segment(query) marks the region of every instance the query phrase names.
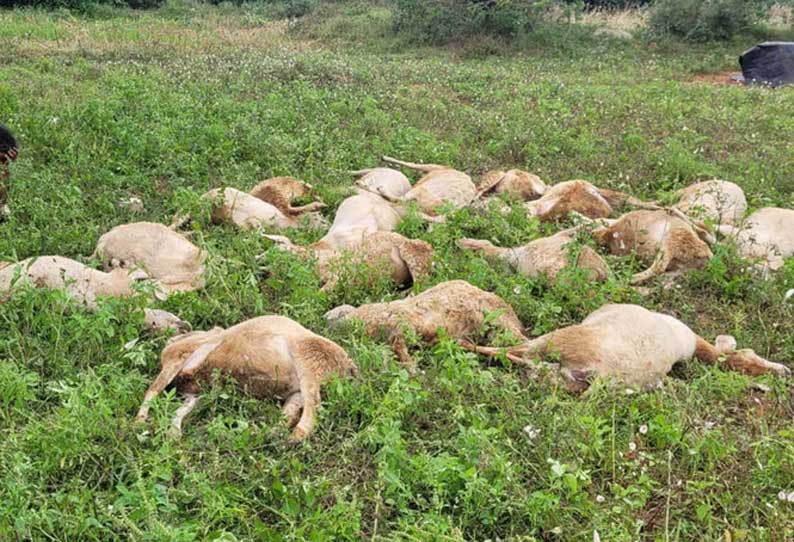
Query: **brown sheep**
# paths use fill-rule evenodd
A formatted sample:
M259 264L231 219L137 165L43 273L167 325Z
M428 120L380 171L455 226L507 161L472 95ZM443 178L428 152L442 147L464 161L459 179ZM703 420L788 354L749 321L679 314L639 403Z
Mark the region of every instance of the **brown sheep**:
M17 263L0 262L0 300L7 300L14 288L24 285L32 285L38 288L62 289L74 300L92 310L98 309L97 299L101 296L128 297L134 294L132 286L135 282L147 279L147 275L142 270L113 269L108 273L93 269L77 261L59 256L42 256L27 259Z
M570 253L569 246L575 239L570 231L564 231L551 236L535 240L523 246L512 248L506 248L498 247L486 240L462 238L457 243L461 249L483 253L488 258L494 258L506 262L519 273L531 277L542 275L553 281L559 272L569 265ZM574 264L576 267L589 270L593 280L605 280L608 272L607 264L596 251L587 246L583 246Z
M389 163L402 166L425 174L413 187L410 191L400 198L401 202L415 201L421 211L430 215L436 215L439 208L445 205L451 205L455 208L461 208L467 206L474 200L477 190L470 177L466 174L450 167L431 164L419 164L407 162L384 156L383 160Z
M244 392L259 398L275 397L283 400L283 410L295 441L302 440L312 432L320 399L320 386L332 375L348 376L357 374L357 367L342 348L333 342L314 333L288 318L272 315L250 319L227 329L219 328L186 334L172 339L161 354L161 371L147 390L137 416L138 421L146 421L151 401L173 382L178 392L186 398L172 422L173 432L180 433L183 419L195 408L203 384L212 380L213 372L217 370L233 377Z
M776 271L784 265L784 258L794 257L794 210L768 207L760 209L749 216L738 227L727 225L719 226L719 231L737 245L739 254L745 258L759 260L758 267L766 274L770 271Z
M695 357L708 364L724 364L727 368L751 375L771 373L783 376L790 374L790 370L783 365L765 360L749 349L736 350L736 340L730 336L719 336L714 346L697 335L687 326L671 316L651 311L636 305L608 304L593 312L579 324L566 327L505 350L507 357L523 365L533 359L552 359L560 362L562 375L571 391L581 391L589 386L590 379L595 376L608 377L633 386L656 386L676 363ZM478 347L479 352L486 355L496 355L500 349Z
M593 235L597 243L608 248L612 254L625 255L635 252L650 267L632 277L631 284L640 284L657 275L668 272L678 272L689 269L700 268L713 256L708 243L701 238L690 222L664 210L641 210L630 212L613 222L607 227L594 230Z
M431 245L421 240L408 239L394 232L375 232L364 237L362 241L346 249L315 252L318 262L318 272L325 285L320 290L327 291L333 289L340 282L344 282L342 278L346 265L359 267L367 265L382 273L389 275L393 282L399 286L408 285L428 274L432 263L433 249Z
M249 194L275 207L286 216L292 216L310 212L315 212L327 207L323 202L317 201L298 207L293 207L292 202L299 198L309 195L313 189L312 185L291 177L275 177L260 182L254 188L250 190Z
M482 290L462 280L454 280L439 284L415 296L393 302L368 304L355 308L349 305L340 306L326 313L325 318L332 324L345 321L357 320L363 322L367 334L371 336L385 336L400 362L412 369L414 365L406 344L405 331L409 329L426 342L433 343L437 340L439 330L444 329L447 335L467 348L471 348L470 338L482 332L487 319L493 318L490 323L498 332L505 332L520 340L524 339L522 325L511 306L494 294Z
M523 201L531 201L540 198L546 191L548 187L537 175L516 169L506 171L490 171L483 175L477 188L477 199L490 195L506 194L513 198Z
M586 181L580 180L574 180L561 183L548 187L541 198L524 204L530 215L535 216L544 221L553 221L565 218L572 213L576 213L592 219L605 218L611 215L614 209L626 205L642 208L659 209L656 205L644 202L622 193L599 188Z
M106 270L118 267L129 269L140 267L156 282L164 294L180 291L198 290L204 286L204 278L206 253L190 242L184 236L161 224L146 222L139 222L115 227L98 239L94 255L102 261Z
M698 220L711 219L716 225L738 223L743 217L747 209L747 204L744 192L739 186L731 182L716 180L712 180L694 184L678 191L679 201L674 207Z

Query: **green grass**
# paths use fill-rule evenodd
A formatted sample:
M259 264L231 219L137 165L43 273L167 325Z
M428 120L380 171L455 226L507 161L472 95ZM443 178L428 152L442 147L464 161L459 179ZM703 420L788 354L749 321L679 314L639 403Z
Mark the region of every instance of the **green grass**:
M672 540L794 540L794 504L779 502L778 491L794 492L794 390L783 380L760 378L772 391L760 393L749 378L692 363L677 369L661 391L629 395L600 384L581 399L529 378L518 368L477 359L448 342L417 351L423 373L412 378L396 364L387 346L357 333L326 330L322 314L335 305L401 297L383 287L318 294L319 278L310 266L273 249L257 235L211 225L196 196L215 186L246 188L271 175L293 175L315 184L332 213L352 182L345 170L376 165L382 154L455 166L476 176L491 168L519 167L540 174L548 183L579 178L653 199L700 178L715 176L740 183L753 206L794 206L794 91L753 89L694 81L695 75L733 69L746 42L700 45L601 42L580 27L544 26L515 46L488 42L443 49L417 48L389 34L388 8L354 3L324 6L299 22L272 21L267 6L168 6L157 12L108 11L91 19L34 11L0 11L0 118L17 130L23 152L14 167L11 220L0 225L0 261L54 253L88 261L98 236L115 225L136 220L168 221L178 211L192 211L194 239L211 253L207 289L174 297L162 305L202 328L278 311L343 344L363 370L360 379L327 385L318 429L306 443L290 447L277 403L244 397L229 385L217 387L203 399L178 442L164 434L178 401L171 395L156 403L151 425L139 427L131 421L157 366L164 340L141 334L141 299L106 302L96 314L84 313L55 292L25 291L0 307L0 540L192 541L371 540L381 541L590 540L596 528L605 542ZM727 332L762 355L791 364L794 357L794 305L782 299L794 282L794 264L766 284L750 276L728 248L720 248L706 271L689 274L679 287L640 298L627 284L636 263L611 257L614 276L597 286L572 272L556 284L521 277L457 250L453 241L464 234L516 245L552 231L515 210L512 214L456 212L447 224L431 227L409 217L400 231L432 242L438 254L433 274L414 290L457 277L498 293L513 305L532 335L577 321L605 302L635 302L676 315L707 338ZM116 202L134 195L145 201L142 216L118 208ZM311 241L311 232L290 232L297 241Z

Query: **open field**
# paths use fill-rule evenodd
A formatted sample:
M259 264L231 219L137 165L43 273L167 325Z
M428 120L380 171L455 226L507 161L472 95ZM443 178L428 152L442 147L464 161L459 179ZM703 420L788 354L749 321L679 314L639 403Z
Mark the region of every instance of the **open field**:
M282 313L343 345L363 370L360 379L326 385L317 431L303 444L290 446L278 404L249 399L227 384L206 395L178 441L165 435L178 401L170 394L156 405L148 427L132 423L145 389L156 372L163 341L140 333L142 299L107 301L97 313L82 312L57 293L27 291L0 306L0 540L115 541L474 541L591 540L596 528L604 541L794 541L794 503L779 500L778 492L794 493L794 385L772 377L753 379L694 362L678 368L660 391L628 394L598 382L584 398L530 379L518 367L486 362L446 341L415 354L424 371L413 378L395 362L388 346L362 335L327 330L322 314L340 303L355 304L404 296L379 283L367 290L320 292L314 268L272 248L259 234L212 225L198 195L215 186L246 188L269 176L293 175L316 185L329 215L351 189L347 170L375 166L382 154L453 166L477 176L489 169L517 167L536 173L549 183L579 178L645 198L668 201L676 188L714 176L741 184L752 207L794 205L794 89L748 89L708 75L733 70L748 41L717 45L598 41L581 25L543 27L517 47L485 42L455 49L415 48L389 35L388 9L355 4L326 6L299 22L273 21L264 8L170 7L144 14L111 11L89 20L59 13L0 11L0 120L15 128L22 145L11 188L12 218L0 226L0 261L54 253L88 261L99 235L116 225L141 219L168 223L177 212L192 212L194 241L210 251L208 288L172 298L160 305L202 329L268 313ZM457 277L498 294L513 305L532 336L578 321L605 302L632 302L674 314L707 339L728 332L761 355L794 367L794 300L783 300L794 284L794 260L767 283L754 278L728 247L718 246L708 268L643 298L627 285L639 262L609 257L615 275L599 285L574 272L552 286L460 252L453 242L461 236L486 238L508 247L557 229L526 218L519 205L508 217L460 211L433 228L409 216L400 232L432 243L438 255L432 276L412 291ZM130 196L141 197L147 210L139 215L116 205ZM286 234L300 242L315 240L320 232L299 229Z

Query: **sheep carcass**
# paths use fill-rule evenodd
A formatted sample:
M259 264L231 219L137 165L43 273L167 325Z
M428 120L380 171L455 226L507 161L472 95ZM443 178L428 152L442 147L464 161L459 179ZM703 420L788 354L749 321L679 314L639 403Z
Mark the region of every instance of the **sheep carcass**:
M302 215L296 214L285 214L275 206L252 195L227 186L224 190L213 189L202 196L215 202L212 213L213 222L219 223L228 222L241 229L253 229L261 227L271 227L280 229L298 227ZM313 212L306 214L311 225L322 222L317 213Z
M396 202L412 189L409 179L402 172L388 168L373 168L350 172L358 178L355 184L360 188L379 195L390 202Z
M449 167L432 164L419 164L407 162L384 156L383 160L389 163L402 166L426 174L399 200L403 202L415 201L420 209L425 213L432 215L436 214L439 208L445 205L450 205L455 208L461 208L470 204L475 198L477 190L469 175Z
M454 280L439 284L415 296L393 302L368 304L355 308L349 305L340 306L326 313L325 317L331 324L351 320L362 321L369 336L385 336L401 363L412 368L413 361L408 351L405 336L405 329L411 330L426 342L434 343L437 339L439 329L444 329L448 336L459 341L464 347L471 348L470 339L480 333L490 315L490 323L496 332L505 332L518 339L524 338L521 322L510 305L494 294L482 290L462 280Z
M625 255L635 252L645 263L651 265L648 269L632 276L631 284L640 284L661 273L702 267L713 255L708 244L699 235L703 231L697 231L690 222L670 212L663 210L642 210L631 212L614 221L607 227L594 230L593 235L597 243L608 248L612 254Z
M114 269L108 273L93 269L77 261L59 256L42 256L27 259L16 263L0 262L0 299L6 300L15 287L26 284L41 288L61 289L67 292L70 297L92 310L98 309L97 300L98 296L128 297L134 293L132 286L134 282L147 279L147 275L141 270Z
M783 376L790 374L790 370L783 365L765 360L749 349L736 350L736 340L730 336L718 336L714 346L701 338L682 322L670 316L648 310L637 305L608 304L593 312L579 324L566 327L506 350L507 357L522 364L531 359L551 358L560 362L562 374L571 390L581 391L587 387L591 378L595 376L609 377L633 386L650 386L658 384L676 363L694 357L708 364L724 363L725 367L751 375L771 373ZM500 349L477 347L481 354L495 355Z
M309 212L315 212L327 207L323 202L317 201L301 206L293 207L292 202L299 198L309 195L313 189L312 185L291 177L275 177L260 182L251 190L249 194L275 207L286 216L294 216Z
M747 204L744 192L739 186L731 182L718 180L711 180L691 185L679 191L679 201L674 207L698 220L711 219L716 225L739 223L747 209Z
M115 227L99 238L94 255L102 261L106 269L118 267L129 269L140 267L157 283L165 294L177 291L189 291L204 287L204 261L207 254L180 234L161 224L145 222L139 222Z
M407 285L427 274L431 266L433 254L433 247L424 241L408 239L401 235L393 232L376 232L364 236L362 241L345 249L314 251L318 261L318 272L324 283L323 292L332 289L342 280L347 266L360 267L366 265L381 273L387 274L396 285Z
M523 246L512 248L506 248L498 247L486 240L462 238L457 243L462 250L481 252L488 258L495 258L507 263L519 273L531 277L542 275L553 281L559 272L568 266L570 262L570 253L569 246L575 239L571 232L564 231L551 236L535 240ZM591 277L595 280L603 280L607 277L608 268L606 263L596 251L587 246L583 246L574 264L577 267L591 271Z
M794 210L779 208L762 208L752 214L738 227L727 225L718 226L719 231L733 240L737 245L739 253L744 258L760 260L759 264L764 272L778 270L783 266L785 258L794 256Z
M572 213L576 213L592 219L605 218L611 215L614 209L626 205L642 208L659 209L656 205L644 202L620 192L599 188L586 181L580 180L575 180L559 183L547 188L541 198L524 204L530 215L535 216L544 221L552 221L565 218Z
M537 175L516 169L506 171L490 171L483 175L477 188L477 198L492 195L506 194L510 197L523 201L531 201L539 198L547 191L547 186Z
M225 330L221 328L190 333L172 339L161 354L161 371L148 389L137 415L138 422L147 418L151 400L173 382L180 394L185 396L184 402L173 421L173 429L179 433L184 419L196 405L203 384L211 379L214 370L218 370L231 376L238 382L243 391L257 397L276 397L284 400L283 407L294 440L301 440L310 434L315 424L316 410L320 402L320 386L333 374L344 376L357 374L357 367L344 350L332 341L315 334L292 320L279 316L264 316L248 320Z

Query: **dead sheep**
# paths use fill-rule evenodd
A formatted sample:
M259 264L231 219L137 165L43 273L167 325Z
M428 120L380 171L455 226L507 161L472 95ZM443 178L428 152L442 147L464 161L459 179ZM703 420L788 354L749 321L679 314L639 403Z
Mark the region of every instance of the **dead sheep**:
M628 205L640 208L660 209L654 204L644 202L620 192L605 189L601 189L586 181L580 180L574 180L556 184L547 188L541 198L523 205L531 216L536 216L543 221L554 221L566 218L572 213L582 215L591 219L606 218L610 216L616 208Z
M390 202L396 202L412 189L412 187L408 178L401 172L393 169L381 167L350 172L357 178L355 185L358 187L378 195Z
M161 224L146 222L138 222L115 227L98 239L94 256L101 260L106 270L119 267L125 269L141 268L157 283L161 291L166 294L178 291L191 291L204 287L204 278L206 253L193 244L184 236Z
M189 323L181 319L175 315L167 311L159 309L144 308L144 325L148 331L156 333L163 333L170 331L176 334L183 334L191 331L192 327Z
M331 310L325 316L331 325L347 321L361 321L367 334L374 337L383 336L393 349L400 363L412 368L414 363L409 353L406 338L406 331L414 333L425 342L432 343L437 342L439 330L443 329L447 336L458 341L464 347L471 348L475 337L481 333L487 320L492 327L492 334L505 333L516 339L524 339L522 325L512 307L496 295L482 290L463 280L454 280L439 284L415 296L393 302L368 304L357 307L344 305Z
M465 238L458 240L457 245L464 250L482 253L486 258L497 259L505 262L520 274L531 277L544 276L553 281L560 272L570 264L571 253L570 246L576 239L571 231L563 231L551 236L534 240L522 246L511 248L504 248L496 246L486 240L471 239ZM585 245L581 249L573 265L578 268L590 270L591 279L601 281L606 279L608 272L608 266L601 256L590 247Z
M712 180L693 184L677 192L680 201L674 206L679 210L697 220L709 220L718 225L725 224L734 224L740 222L747 209L747 203L743 189L734 183L720 180Z
M598 376L605 377L633 386L651 387L657 385L676 363L693 358L712 365L716 364L750 375L772 374L787 376L791 371L783 365L765 360L749 349L736 350L736 340L730 336L718 336L714 346L699 336L683 323L671 316L651 311L637 305L619 304L608 304L593 312L579 324L565 327L529 341L522 345L505 349L507 357L523 365L534 360L552 360L560 363L560 373L571 391L581 391L587 388L592 378ZM495 355L500 349L478 348L481 354Z
M641 210L627 213L607 226L593 231L593 236L597 243L607 248L612 254L619 255L637 254L640 259L651 267L631 277L631 284L640 284L659 274L701 268L713 255L708 243L700 237L701 232L696 230L690 222L672 213L662 210Z
M217 327L209 331L192 332L172 339L163 350L161 356L161 371L147 390L136 418L139 423L147 419L151 401L173 383L184 401L172 422L172 430L180 433L183 420L197 405L200 391L211 381L215 370L233 377L244 392L258 398L275 398L283 400L283 410L295 441L302 440L311 433L315 425L317 409L320 403L320 387L331 375L350 376L357 374L358 368L342 348L333 342L312 332L290 319L280 316L271 315L250 319L227 329Z
M231 187L223 189L215 189L205 193L203 197L213 201L212 218L214 223L229 223L243 230L255 229L260 227L281 229L298 227L301 223L301 215L297 213L291 214L285 214L277 207L259 198ZM317 212L306 213L310 224L320 224L322 221Z
M483 175L477 187L476 199L488 196L506 194L511 198L523 201L531 201L540 198L548 188L541 178L531 173L516 169L512 169L505 172L500 170L490 171Z
M425 174L399 201L405 203L414 201L422 212L431 215L436 215L441 207L449 205L455 208L461 208L470 204L475 198L477 190L469 175L450 167L432 164L420 164L402 161L384 155L383 160L388 163L405 167Z
M296 200L310 195L313 189L312 185L292 177L274 177L260 182L250 190L249 194L275 207L286 216L294 216L306 213L319 211L327 206L323 202L317 201L301 206L296 207L291 204Z
M98 298L103 296L116 297L128 297L134 294L133 284L150 278L141 270L114 269L109 272L100 271L89 267L77 261L62 256L40 256L26 259L17 263L0 262L0 300L7 300L15 288L27 285L36 287L63 290L74 300L92 310L98 309Z
M739 254L745 258L759 260L758 266L765 274L780 269L784 264L784 258L794 257L794 210L768 207L760 209L749 216L739 226L723 225L717 229L737 246Z
M433 256L433 249L430 244L420 240L408 239L401 235L393 232L374 232L363 237L362 241L347 248L314 252L318 262L318 272L324 284L321 291L329 291L341 282L345 284L346 269L367 266L380 275L387 275L397 286L406 286L426 276L430 272Z

